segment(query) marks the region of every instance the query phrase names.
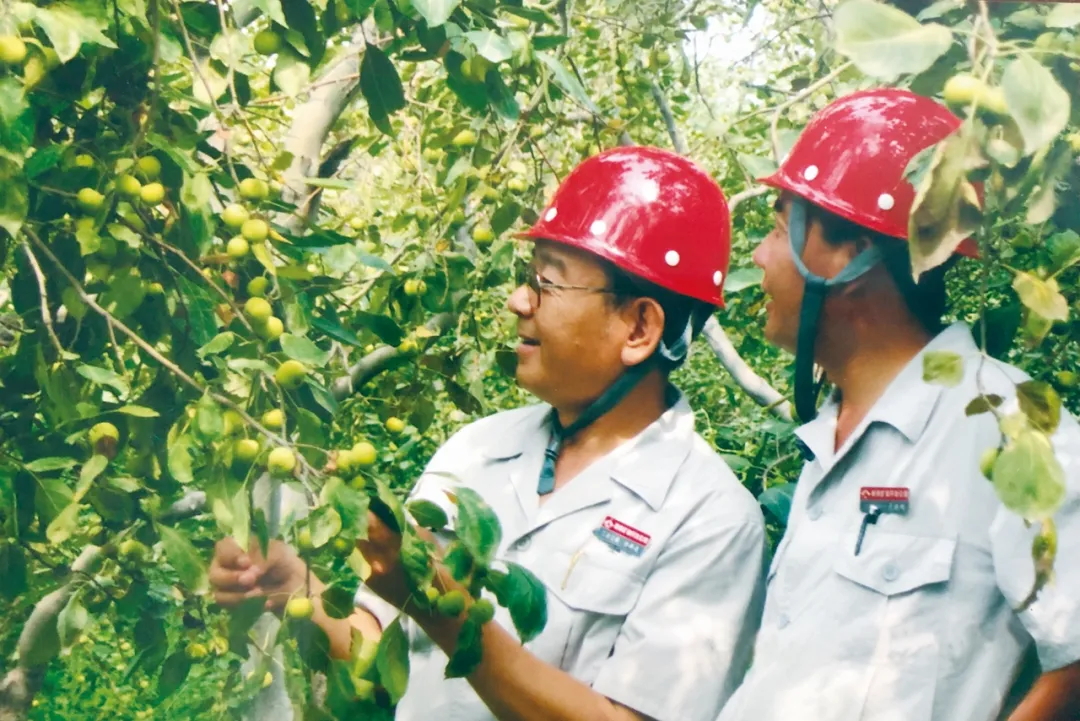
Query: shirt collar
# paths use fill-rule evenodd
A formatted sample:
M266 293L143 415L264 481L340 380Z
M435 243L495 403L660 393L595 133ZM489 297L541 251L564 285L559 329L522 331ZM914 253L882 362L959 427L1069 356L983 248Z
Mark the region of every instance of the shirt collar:
M610 475L612 479L643 499L655 510L661 507L679 468L691 450L695 435L694 414L685 397L672 387L671 400L668 410L635 437L612 451L605 460L610 463ZM533 450L542 451L551 433L548 419L552 407L547 404L540 404L531 412L521 416L500 432L502 437L496 447L485 448L481 453L490 460L510 460ZM536 479L528 479L535 484Z
M954 352L965 358L978 352L969 327L963 323L956 323L942 331L915 356L896 376L845 445L851 447L865 430L875 423L887 424L903 434L910 443L918 441L928 424L939 397L944 389L942 385L923 381L923 359L926 353L939 351ZM835 432L839 405L834 394L814 420L796 429L795 433L817 458L828 459L835 454Z

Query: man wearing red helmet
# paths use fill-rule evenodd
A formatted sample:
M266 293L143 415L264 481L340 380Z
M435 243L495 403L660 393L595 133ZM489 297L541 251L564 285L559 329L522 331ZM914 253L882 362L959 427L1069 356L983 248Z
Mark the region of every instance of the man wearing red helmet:
M763 182L780 189L775 229L754 252L768 300L765 334L771 341L796 353L795 408L805 424L796 431L806 462L795 491L787 529L768 572L766 605L750 672L719 718L723 721L992 721L1005 713L1013 721L1080 718L1080 569L1070 554L1059 554L1055 582L1024 608L1035 579L1031 540L1041 529L1004 508L980 468L980 455L1004 442L996 418L990 413L968 417L964 410L979 393L1000 395L1003 415L1017 409L1015 384L1026 378L1019 370L982 355L966 325L941 326L945 302L944 266L913 280L906 243L914 190L903 174L911 158L957 129L961 122L937 103L903 90L872 90L842 98L820 112L806 128L779 170ZM1067 499L1055 519L1062 550L1080 544L1080 427L1065 413L1052 440L1067 479ZM923 381L923 357L934 350L958 354L964 361L964 377L954 388ZM837 390L818 413L814 363L823 369ZM1025 662L1037 655L1043 672L1030 691L1015 683ZM967 243L957 253L975 252Z
M693 412L667 377L685 359L691 340L721 301L730 252L730 216L718 184L689 161L666 151L638 147L612 150L585 161L564 181L538 223L524 235L535 242L533 260L507 304L518 319L518 382L546 403L490 416L462 429L435 454L412 495L440 504L453 519L450 477L479 493L498 515L503 531L497 558L529 568L547 588L547 625L539 636L522 646L504 609L483 628L483 663L466 679L446 680L443 673L466 614L450 619L409 605L399 555L401 539L372 515L369 540L360 546L372 569L351 625L375 635L405 608L412 670L409 689L397 710L398 721L577 720L713 721L745 670L760 611L764 578L764 524L757 504L710 446L694 433ZM242 554L232 541L219 544L211 574L219 602L229 604L253 595L286 597L303 588L304 565L280 543L271 550L271 562ZM330 619L317 607L314 619L327 630L336 655L348 655L351 622ZM464 590L441 568L443 588ZM310 592L318 607L318 582Z

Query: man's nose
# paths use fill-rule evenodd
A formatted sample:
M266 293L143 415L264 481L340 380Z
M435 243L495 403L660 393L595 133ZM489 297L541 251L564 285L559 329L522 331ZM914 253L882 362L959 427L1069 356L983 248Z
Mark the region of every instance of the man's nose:
M534 311L529 298L529 292L526 286L523 284L515 288L509 296L507 302L507 308L514 314L519 317L531 317Z

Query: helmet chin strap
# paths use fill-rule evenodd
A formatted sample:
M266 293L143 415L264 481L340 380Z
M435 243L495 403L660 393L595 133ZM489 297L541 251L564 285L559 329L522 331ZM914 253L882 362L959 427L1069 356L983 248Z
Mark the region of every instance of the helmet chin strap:
M806 282L800 312L796 351L795 384L795 407L799 420L805 424L816 417L819 388L814 381L813 373L815 345L822 307L830 290L837 286L852 282L866 273L882 260L879 248L872 244L853 258L835 277L827 280L811 272L802 260L806 242L808 204L803 198L795 197L791 204L789 220L789 242L795 267Z
M551 437L545 451L538 484L538 495L551 494L555 488L555 467L564 441L572 437L610 411L621 402L656 365L662 359L676 364L685 358L693 339L694 315L688 318L684 331L675 343L669 348L662 339L653 356L643 362L629 368L583 411L575 421L564 429L559 421L557 412L553 410L550 419L552 430Z

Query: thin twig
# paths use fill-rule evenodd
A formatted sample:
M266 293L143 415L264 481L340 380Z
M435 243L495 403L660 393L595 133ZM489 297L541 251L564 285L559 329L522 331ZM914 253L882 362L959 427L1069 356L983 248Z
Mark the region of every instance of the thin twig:
M63 358L64 350L55 332L49 308L45 278L40 266L29 245L24 242L23 249L34 272L38 283L42 321L59 357Z
M770 186L760 185L756 185L742 191L733 195L729 200L728 206L729 210L729 214L734 214L736 208L742 203L749 199L763 195L771 190Z
M176 14L186 50L195 72L197 76L203 84L209 98L212 107L219 121L224 128L225 122L224 114L217 102L208 80L203 72L196 55L180 8L177 0L170 0ZM234 167L229 144L229 138L225 137L223 141L223 151L230 174L236 184L240 182Z
M676 152L681 155L687 155L689 150L684 139L678 129L673 114L667 101L657 81L653 80L650 84L651 92L660 112Z
M804 99L832 81L853 64L850 60L840 65L827 75L808 86L798 93L787 100L779 106L761 108L733 121L731 127L739 125L748 120L761 115L782 110Z
M297 95L302 95L318 88L342 82L348 82L359 79L360 75L359 72L328 80L324 80L313 83L306 88L300 91ZM280 103L293 97L284 93L278 94L251 101L251 105L275 105Z
M219 295L228 303L231 309L249 331L256 333L233 298L218 285L204 275L203 270L179 249L166 243L155 236L135 226L121 216L118 216L120 223L166 250L176 255L193 270Z
M41 251L45 253L64 276L87 305L134 342L137 346L180 379L200 393L207 395L216 402L239 413L246 423L274 443L281 446L289 446L293 445L287 439L270 431L247 413L245 409L228 398L210 390L197 381L159 352L149 343L97 303L63 264L30 228L24 227L24 231ZM320 473L312 467L301 454L296 454L300 468L318 477Z

